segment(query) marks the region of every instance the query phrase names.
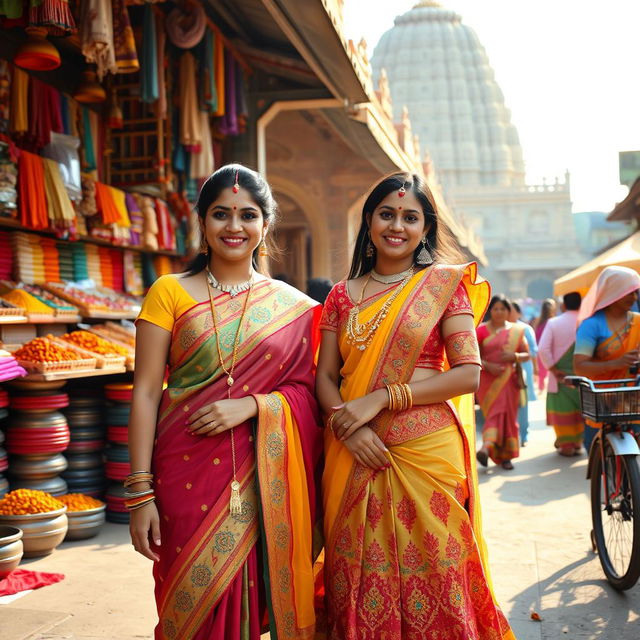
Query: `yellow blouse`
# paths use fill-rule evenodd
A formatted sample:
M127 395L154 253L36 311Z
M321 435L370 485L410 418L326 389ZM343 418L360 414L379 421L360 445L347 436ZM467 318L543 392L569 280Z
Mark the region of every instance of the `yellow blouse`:
M168 274L160 277L153 283L144 299L140 313L135 321L145 320L172 333L174 324L179 317L191 308L198 304L179 282L179 277L174 274Z

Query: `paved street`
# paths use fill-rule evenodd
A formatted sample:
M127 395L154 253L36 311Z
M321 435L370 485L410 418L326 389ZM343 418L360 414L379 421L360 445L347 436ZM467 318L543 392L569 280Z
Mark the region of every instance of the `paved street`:
M605 584L597 557L591 553L589 540L590 518L585 475L586 457L563 459L552 450L553 432L544 426L542 402L532 404L534 422L529 445L511 473L493 467L480 473L486 535L489 543L496 593L520 640L592 639L613 640L636 640L640 635L640 585L625 594L619 594ZM0 639L7 640L35 639L46 640L129 640L150 638L155 619L149 563L133 552L128 542L127 527L110 524L96 540L65 544L50 557L25 562L24 566L32 569L64 572L67 577L63 582L31 593L9 604L0 604ZM530 611L536 611L543 619L539 622L530 620Z

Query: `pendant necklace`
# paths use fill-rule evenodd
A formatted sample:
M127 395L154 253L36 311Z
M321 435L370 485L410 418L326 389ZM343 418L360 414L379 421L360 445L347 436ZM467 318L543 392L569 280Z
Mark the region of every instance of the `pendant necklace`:
M248 290L243 307L242 312L236 332L233 345L230 368L226 368L220 344L220 335L218 328L214 298L212 288L208 288L213 322L213 326L216 337L216 344L220 365L227 377L227 398L231 400L231 391L235 382L233 375L236 364L240 333L251 293L253 282L251 279L244 290ZM234 429L231 427L230 432L233 478L231 483L230 510L230 515L240 515L242 512L242 504L240 496L240 484L237 479L236 474L236 455L235 448ZM214 287L210 280L209 284ZM248 283L242 283L242 286Z
M373 275L371 271L364 284L357 302L352 308L349 313L346 329L347 335L347 343L355 346L358 350L363 351L369 346L378 327L386 317L393 303L414 275L413 267L402 274L405 276L397 287L371 319L363 323L358 322L358 316L360 312L360 306L362 302L366 288Z
M229 293L232 298L238 295L238 294L247 290L255 283L255 271L252 270L252 275L247 281L231 285L219 282L207 267L206 272L208 281L212 287L225 293Z

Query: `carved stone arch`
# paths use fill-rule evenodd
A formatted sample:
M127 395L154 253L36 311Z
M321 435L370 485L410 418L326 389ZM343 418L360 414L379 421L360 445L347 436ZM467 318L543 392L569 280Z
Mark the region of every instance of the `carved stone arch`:
M317 205L313 197L300 184L276 174L270 172L268 180L275 194L281 193L296 203L303 215L310 231L312 240L311 272L310 277L331 277L330 243L329 234L326 218Z

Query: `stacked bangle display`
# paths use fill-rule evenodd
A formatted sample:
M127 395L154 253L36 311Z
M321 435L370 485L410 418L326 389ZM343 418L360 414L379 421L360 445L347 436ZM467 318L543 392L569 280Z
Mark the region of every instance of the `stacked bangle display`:
M155 495L153 489L148 489L150 490L135 492L130 492L126 491L124 495L124 505L129 510L134 510L140 508L145 505L155 501Z
M386 385L389 398L389 403L388 408L392 411L402 411L410 409L413 405L413 399L411 390L408 384L404 383L395 383L393 384Z
M126 477L123 484L125 488L130 486L139 482L147 482L151 484L153 483L153 474L147 471L137 471L133 472Z

